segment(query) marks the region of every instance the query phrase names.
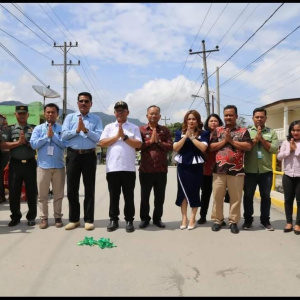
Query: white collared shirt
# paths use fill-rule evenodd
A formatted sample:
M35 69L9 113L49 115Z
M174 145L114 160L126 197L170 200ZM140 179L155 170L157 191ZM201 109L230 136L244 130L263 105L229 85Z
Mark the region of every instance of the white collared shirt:
M135 154L136 150L121 139L120 139L107 148L106 161L106 172L125 171L136 171L135 160ZM142 138L140 132L139 127L132 123L127 121L122 125L124 134L128 136L129 138L133 138L142 142ZM119 126L117 121L106 125L101 135L100 140L117 135L118 130Z

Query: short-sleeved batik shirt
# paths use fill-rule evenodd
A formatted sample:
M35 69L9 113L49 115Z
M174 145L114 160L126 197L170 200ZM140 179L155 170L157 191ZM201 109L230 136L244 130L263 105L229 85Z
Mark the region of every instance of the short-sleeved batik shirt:
M245 151L236 148L228 142L222 148L217 151L216 156L216 162L213 169L213 173L224 174L233 175L233 176L245 174L244 167L244 159ZM229 131L233 140L241 142L247 142L251 143L250 135L247 129L236 126ZM211 139L211 143L221 142L225 137L226 127L222 126L218 127L213 131Z

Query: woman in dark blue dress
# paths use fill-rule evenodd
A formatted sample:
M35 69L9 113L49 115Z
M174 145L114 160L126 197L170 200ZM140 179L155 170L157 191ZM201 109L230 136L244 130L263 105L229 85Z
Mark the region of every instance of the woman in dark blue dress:
M200 206L200 190L203 174L204 153L208 147L210 132L202 130L203 124L199 113L195 110L190 110L185 115L181 131L175 131L175 140L173 145L173 149L178 152L174 158L177 163L177 182L178 186L177 197L175 204L181 207L182 219L180 229L184 229L188 227L189 230L194 229L196 225L196 215L197 211ZM192 208L191 215L189 223L188 224L187 209L188 205Z

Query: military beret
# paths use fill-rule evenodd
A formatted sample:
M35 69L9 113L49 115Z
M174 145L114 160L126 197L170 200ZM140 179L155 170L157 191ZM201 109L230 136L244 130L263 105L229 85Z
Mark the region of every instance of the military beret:
M17 113L21 113L28 112L28 106L20 105L21 106L16 106L16 110L15 110Z

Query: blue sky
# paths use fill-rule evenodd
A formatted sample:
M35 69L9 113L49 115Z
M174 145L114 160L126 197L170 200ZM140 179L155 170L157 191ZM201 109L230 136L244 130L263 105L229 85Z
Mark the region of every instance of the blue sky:
M190 109L198 109L204 121L207 115L204 101L205 89L203 82L203 55L189 55L189 49L202 52L202 40L205 40L206 50L213 50L218 45L220 51L207 53L207 68L210 100L217 95L216 67L219 67L219 82L221 117L224 106L231 104L238 106L238 114L251 123L252 110L256 107L284 99L300 97L300 5L296 3L196 3L65 3L2 3L0 7L0 101L16 100L28 103L35 101L43 101L43 97L33 90L32 85L48 85L63 96L63 66L52 66L51 61L57 64L62 64L64 59L62 50L52 44L60 45L78 42L78 47L68 48L67 61L72 60L73 64L80 60L80 66L68 67L67 82L67 107L77 110L77 93L88 90L93 96L93 105L92 110L112 114L114 103L122 99L128 103L131 117L146 122L145 114L148 106L154 104L160 106L162 117L167 119L167 123L181 122L186 111ZM62 98L46 99L46 103L55 102L62 108ZM190 95L200 95L196 99Z

